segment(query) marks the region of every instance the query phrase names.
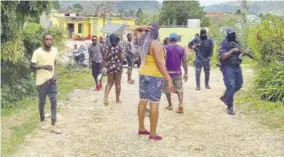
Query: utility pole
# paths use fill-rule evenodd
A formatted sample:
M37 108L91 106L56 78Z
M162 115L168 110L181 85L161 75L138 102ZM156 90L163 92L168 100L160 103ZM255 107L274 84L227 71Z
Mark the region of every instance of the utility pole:
M242 28L243 32L242 30L243 35L242 33L243 44L246 49L247 47L247 43L248 33L247 18L247 8L248 10L247 4L247 0L242 0Z

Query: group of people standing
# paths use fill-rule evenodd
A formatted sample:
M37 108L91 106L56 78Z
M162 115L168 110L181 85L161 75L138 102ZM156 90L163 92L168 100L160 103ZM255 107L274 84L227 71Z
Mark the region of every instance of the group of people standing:
M162 93L166 94L168 103L167 110L173 110L171 98L172 93L177 94L179 102L176 112L183 113L183 81L188 81L188 69L187 56L184 48L178 45L178 37L176 33L171 33L164 45L159 41L159 25L155 24L145 26L137 26L133 29L140 63L139 72L139 97L138 110L139 124L138 135L148 135L150 140L159 140L163 139L156 132L158 120L158 108ZM109 94L113 85L115 85L116 103L121 103L120 97L121 85L122 67L125 57L129 59L128 72L128 83L133 84L134 82L131 78L133 65L132 58L135 54L133 50L132 38L132 34L127 34L128 40L125 50L121 44L119 36L114 33L108 36L109 43L104 46L98 42L97 36L92 36L92 43L88 50L90 54L90 61L92 64L92 71L96 84L96 90L102 90L102 70L105 69L107 74L107 84L105 87L104 101L105 106L109 104ZM43 46L34 51L32 59L32 69L36 71L36 83L38 91L40 117L42 130L50 127L45 121L44 108L46 101L46 96L49 96L51 103L51 131L58 134L62 131L56 127L57 89L55 66L58 50L52 46L52 34L48 33L43 36ZM220 44L219 53L221 65L221 70L223 75L226 88L224 95L220 98L227 106L227 110L228 114L233 115L233 101L234 95L241 87L243 82L240 64L242 54L240 49L232 47L230 42L235 42L240 45L236 38L236 33L232 28L228 28L226 39ZM194 49L196 53L195 65L196 67L196 90L200 90L200 73L203 66L205 73L205 88L210 89L209 83L210 71L210 59L213 53L213 41L207 36L206 29L201 28L200 36L196 36L189 44L189 48ZM144 123L146 107L149 103L150 132L146 129ZM184 74L181 68L183 67Z

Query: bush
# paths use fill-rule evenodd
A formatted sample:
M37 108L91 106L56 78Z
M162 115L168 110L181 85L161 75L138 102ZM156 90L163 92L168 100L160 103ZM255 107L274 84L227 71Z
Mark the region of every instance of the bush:
M276 62L271 64L267 67L259 69L256 74L254 80L254 90L258 96L262 99L277 102L275 101L279 101L284 103L284 62Z
M284 19L278 18L271 16L266 19L264 19L260 25L257 25L250 28L249 33L248 44L249 48L253 50L256 57L259 63L256 70L257 71L254 80L254 85L252 89L253 92L256 93L259 99L262 99L275 102L277 101L284 102L284 47L283 43L284 39Z

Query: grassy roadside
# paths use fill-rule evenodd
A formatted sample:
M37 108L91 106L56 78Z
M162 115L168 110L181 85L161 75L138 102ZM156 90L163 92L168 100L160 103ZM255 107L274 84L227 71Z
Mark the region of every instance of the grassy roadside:
M284 132L284 104L279 102L271 102L260 100L256 98L255 98L248 92L243 91L239 93L240 95L237 99L237 103L240 105L237 105L238 109L239 110L250 118L256 121L261 124L265 125L274 130Z
M38 125L39 120L38 111L38 104L37 95L32 96L27 98L19 102L15 103L12 108L6 109L2 109L1 114L1 124L2 122L1 128L2 132L1 141L2 139L1 147L2 151L1 152L1 156L6 156L16 151L18 147L25 139L25 135L32 132ZM70 67L60 65L57 67L58 79L58 97L59 103L67 99L68 97L68 93L72 92L75 89L82 89L90 87L94 85L94 81L89 69L73 69ZM46 111L49 111L49 100L47 99Z

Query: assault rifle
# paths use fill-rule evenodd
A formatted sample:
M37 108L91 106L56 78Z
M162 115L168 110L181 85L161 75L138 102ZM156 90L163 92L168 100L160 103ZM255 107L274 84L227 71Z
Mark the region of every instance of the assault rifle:
M243 56L247 56L258 63L258 62L252 54L247 52L245 49L236 43L232 41L232 42L229 43L230 46L236 48L240 49L241 53L239 56L239 59L242 60L243 58ZM221 64L222 64L220 59L219 57L219 62L216 66L221 68Z
M202 55L199 48L201 45L200 41L197 41L199 42L194 44L195 46L195 51L197 55L197 57L199 57L200 58L202 63L203 63L205 69L209 68L206 66L210 66L206 64L206 60Z

